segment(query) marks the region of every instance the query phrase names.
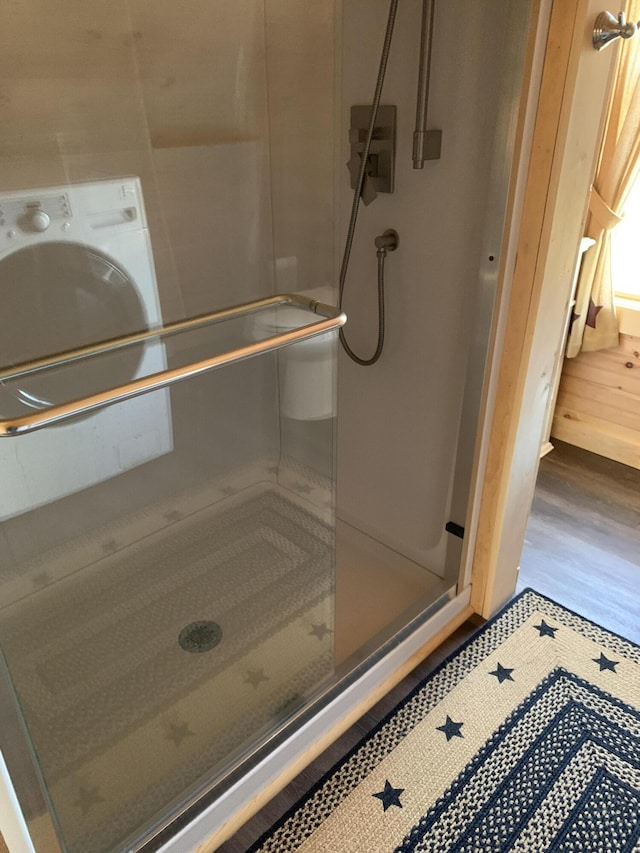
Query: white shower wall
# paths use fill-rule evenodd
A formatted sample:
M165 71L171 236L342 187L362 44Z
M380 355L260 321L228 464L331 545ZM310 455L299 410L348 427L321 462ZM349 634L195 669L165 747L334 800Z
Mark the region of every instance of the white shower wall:
M375 236L392 227L400 234L400 248L386 262L387 334L384 355L374 367L358 367L341 353L339 372L338 476L338 517L433 571L443 576L448 534L443 530L449 515L469 343L485 225L487 193L502 68L505 0L436 2L428 127L443 130L442 157L419 170L412 169L411 150L414 125L422 5L420 0L405 0L399 7L382 103L397 105L398 119L395 191L361 210L346 288L347 336L355 351L368 357L374 350L377 330ZM388 10L388 0L342 0L342 103L338 170L341 177L339 248L343 247L351 200L347 171L349 106L371 102Z

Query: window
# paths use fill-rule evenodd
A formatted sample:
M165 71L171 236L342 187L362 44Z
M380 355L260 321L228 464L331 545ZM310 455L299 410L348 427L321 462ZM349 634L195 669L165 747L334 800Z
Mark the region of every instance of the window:
M640 178L636 178L627 202L623 219L611 232L612 270L612 277L614 290L617 297L628 299L640 300Z

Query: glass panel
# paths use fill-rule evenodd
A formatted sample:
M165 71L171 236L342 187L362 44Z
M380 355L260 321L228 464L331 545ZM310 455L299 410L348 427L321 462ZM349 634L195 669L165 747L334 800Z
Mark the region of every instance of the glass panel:
M27 736L2 728L2 747L33 833L40 827L43 794L30 796L41 781L63 850L78 853L132 850L217 783L249 766L254 754L295 725L295 712L321 706L327 690L338 690L367 658L384 653L408 624L451 596L456 568L445 564L465 371L476 289L487 284L478 268L485 217L495 216L497 246L503 223L490 202L491 157L510 162L512 137L494 152L501 77L520 73L503 48L523 52L529 3L514 31L505 0L491 0L490 11L456 0L454 29L437 20L431 103L443 126L443 158L413 173L409 122L399 124L397 189L360 222L350 272L351 337L367 350L367 327L376 328L374 236L391 225L401 232L401 250L387 263L390 332L384 359L372 372L345 366L341 378L341 521L336 523L336 333L314 338L25 436L0 440L0 645L8 669L7 702L15 698ZM282 293L299 293L335 305L337 260L349 207L348 107L371 97L388 0L294 3L283 0L194 0L185 6L162 0L34 0L0 7L3 124L0 133L0 365L10 364ZM319 319L287 305L3 383L2 415L13 416L231 349ZM413 115L417 64L417 6L401 4L385 90L401 116ZM37 853L54 849L45 838ZM515 121L516 95L507 112Z
M457 584L462 553L473 555L473 545L460 538L469 519L468 508L486 359L498 273L502 267L502 243L518 124L523 68L532 3L447 1L436 2L429 90L428 128L442 131L441 157L413 169L412 149L419 61L421 3L399 3L381 102L397 108L394 193L381 194L368 206L361 205L344 295L347 340L358 355L366 357L375 351L378 322L376 299L376 238L392 227L400 236L398 250L388 254L385 264L385 347L380 361L370 368L360 369L343 356L339 372L337 575L336 614L340 658L348 666L386 643ZM341 73L340 202L342 246L350 214L349 141L359 134L350 124L351 106L367 104L373 93L389 10L389 0L345 0L342 4Z
M334 489L335 334L306 341L25 436L0 440L0 643L15 696L30 743L3 725L3 750L34 834L43 815L27 787L40 773L62 849L75 853L128 850L219 779L325 687L334 672ZM0 364L4 366L273 295L293 264L275 261L264 0L196 1L188 7L154 0L37 0L0 10L0 65L6 111L0 135ZM317 322L319 316L288 305L2 383L2 416L15 416ZM319 442L311 421L299 420L297 451L284 456L280 417L322 417L330 426ZM332 233L322 238L332 267ZM31 748L38 768L28 776ZM48 853L54 845L45 838L38 847ZM290 277L288 290L305 286Z
M303 467L282 464L276 444L266 441L263 434L276 425L277 411L264 409L265 381L275 385L276 357L273 353L187 383L165 397L166 414L173 414L175 441L173 450L157 460L4 521L0 641L66 845L72 851L108 850L208 781L310 698L333 672L333 489L330 477L311 479ZM51 440L49 429L33 435L4 441L1 449L16 447L33 503L38 502L37 487L53 478L44 457ZM82 446L83 433L100 433L104 411L77 424L53 429L54 437ZM199 422L181 423L177 414L182 401L196 397ZM126 423L131 416L131 403L122 403L117 417ZM215 423L208 420L208 399L220 406ZM191 453L190 441L204 442L207 446ZM83 476L71 464L66 477ZM156 409L151 394L139 400ZM129 434L115 446L124 453Z

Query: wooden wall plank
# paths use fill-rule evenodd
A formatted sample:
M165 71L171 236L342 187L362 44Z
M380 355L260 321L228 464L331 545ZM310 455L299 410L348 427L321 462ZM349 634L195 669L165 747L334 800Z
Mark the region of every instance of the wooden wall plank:
M635 468L640 468L640 432L636 430L576 411L568 411L558 407L553 423L553 437Z
M553 437L634 467L640 467L640 338L621 334L618 348L601 351L582 353L575 358L565 360L552 427Z
M586 382L586 392L594 392L589 396L582 393L568 393L566 389L559 394L554 417L566 412L581 412L604 421L616 424L637 430L640 423L640 399L624 392L617 397L615 396L616 392L610 392ZM608 394L609 398L604 403L597 397L603 397ZM622 405L616 405L619 399Z
M621 334L619 341L619 350L622 352L629 353L637 358L640 357L640 337L625 334Z
M599 361L585 362L565 368L567 376L597 385L605 389L617 389L633 395L640 395L640 371L625 367L625 362L605 359Z

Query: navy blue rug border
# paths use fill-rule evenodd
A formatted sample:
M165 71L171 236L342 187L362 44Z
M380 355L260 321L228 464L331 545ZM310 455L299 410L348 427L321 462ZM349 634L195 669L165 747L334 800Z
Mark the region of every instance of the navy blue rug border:
M310 787L308 791L304 794L247 849L246 853L257 853L267 840L279 829L310 799L325 785L327 781L378 733L384 726L388 724L399 711L415 698L417 694L460 654L494 625L496 621L516 605L526 595L533 594L596 628L605 632L640 650L640 645L603 626L530 587L526 587L513 597L497 612L477 629L430 672L368 732L342 757Z
M488 740L479 749L465 768L451 784L444 794L430 808L428 814L423 816L395 849L392 853L412 853L417 842L421 841L425 834L425 828L441 808L450 803L460 792L466 783L472 778L487 756L502 739L506 730L513 726L513 721L519 719L535 705L539 698L559 681L563 680L585 689L621 709L626 713L640 721L640 711L581 677L559 666L552 670L525 700L514 709ZM571 704L576 704L575 700L569 700L562 713L564 715ZM634 766L640 769L640 762L633 762ZM612 728L618 728L614 723ZM626 761L631 762L627 756Z

